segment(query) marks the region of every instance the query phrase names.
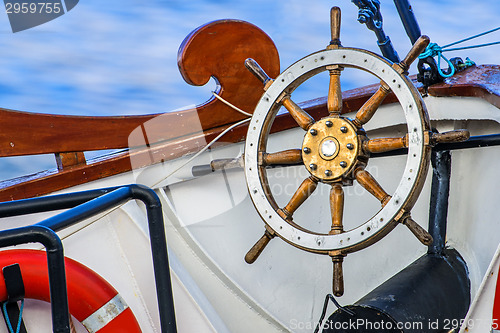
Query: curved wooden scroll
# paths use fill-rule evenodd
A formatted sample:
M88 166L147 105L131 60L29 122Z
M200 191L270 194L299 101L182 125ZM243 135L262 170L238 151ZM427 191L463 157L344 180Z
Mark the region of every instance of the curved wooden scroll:
M187 83L197 86L206 85L211 77L215 78L220 86L218 94L223 98L248 113L253 113L255 107L263 92L262 83L249 72L244 66L244 61L248 58L254 58L273 79L280 73L278 52L272 40L262 30L247 22L235 20L220 20L203 25L188 35L181 45L178 56L178 64L181 74ZM216 99L212 99L205 104L198 107L198 115L203 128L211 128L215 126L237 121L246 117ZM217 113L211 111L216 107Z

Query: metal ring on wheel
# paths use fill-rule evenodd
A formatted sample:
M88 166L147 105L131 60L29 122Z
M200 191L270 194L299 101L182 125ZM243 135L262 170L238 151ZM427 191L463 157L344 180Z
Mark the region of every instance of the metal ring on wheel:
M427 173L429 150L425 144L425 135L429 132L428 117L424 105L417 90L408 78L397 71L390 62L369 51L351 48L340 48L329 50L325 50L309 55L291 66L282 73L265 92L255 109L248 131L245 149L245 173L251 198L260 215L267 225L275 231L278 236L293 245L309 251L326 253L336 250L351 252L363 248L384 236L396 225L396 221L402 216L401 211L409 212L420 191L424 175ZM338 234L320 234L308 231L288 222L279 215L277 205L270 191L266 189L267 177L258 160L259 153L266 150L269 130L281 104L276 102L283 93L290 94L304 81L317 74L324 71L331 65L356 68L369 72L384 81L399 101L404 111L408 129L408 157L401 181L389 202L370 219L354 229Z

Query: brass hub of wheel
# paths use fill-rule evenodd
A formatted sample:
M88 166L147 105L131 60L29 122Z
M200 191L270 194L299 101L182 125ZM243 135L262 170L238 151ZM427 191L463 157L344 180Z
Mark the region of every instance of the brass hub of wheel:
M327 117L318 121L309 127L303 141L302 150L302 158L306 168L313 176L323 182L333 182L347 176L352 170L357 163L360 153L361 141L356 128L349 119L338 117Z

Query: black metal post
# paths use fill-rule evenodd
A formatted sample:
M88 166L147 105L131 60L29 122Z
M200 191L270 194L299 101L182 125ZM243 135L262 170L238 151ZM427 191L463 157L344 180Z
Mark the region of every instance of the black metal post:
M156 284L161 329L163 333L177 332L169 266L163 215L160 199L152 189L141 185L127 185L127 186L88 191L29 199L12 202L6 202L0 203L0 217L15 216L62 209L73 208L38 223L37 226L50 228L55 231L59 231L85 219L89 218L105 210L131 199L141 200L146 206L150 234L151 248Z
M431 188L431 192L429 216L429 228L428 232L432 235L434 241L428 248L428 254L442 254L445 247L447 222L448 204L450 184L451 168L451 155L449 151L433 151L431 155L431 161L433 169L433 174Z
M132 185L130 188L133 198L144 202L146 206L148 219L154 270L157 293L158 303L160 314L161 328L162 332L176 332L176 328L175 311L174 307L167 247L164 225L163 214L160 199L154 191L142 185Z
M359 8L358 15L358 22L366 24L367 28L375 32L377 39L377 44L382 52L383 56L395 63L400 61L399 57L391 42L390 38L385 33L383 29L383 20L380 9L380 0L350 0Z
M0 247L4 247L27 243L40 243L44 245L46 249L49 279L49 285L51 302L53 330L54 333L70 333L68 305L63 247L60 239L54 231L46 227L37 225L30 226L0 231Z
M400 60L398 54L394 48L390 39L389 36L385 35L384 31L380 29L381 30L375 30L375 33L377 37L377 44L382 53L383 56L388 59L394 63L398 63Z
M408 0L394 0L395 5L397 9L399 15L404 26L406 32L412 44L414 44L421 35L421 31L411 6Z

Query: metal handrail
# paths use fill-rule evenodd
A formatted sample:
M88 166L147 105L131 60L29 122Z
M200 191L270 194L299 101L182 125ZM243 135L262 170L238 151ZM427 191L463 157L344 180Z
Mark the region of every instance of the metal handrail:
M45 230L47 235L51 232L59 231L132 199L140 200L146 205L157 294L161 331L167 333L177 332L165 233L163 215L160 199L153 190L145 186L132 184L125 186L86 191L13 201L0 203L0 218L64 209L68 210L46 219L32 226L0 231L0 247L29 242L42 242L47 248L48 241L22 237L28 235L30 230ZM57 262L52 259L49 263L49 282L51 286L51 301L53 321L53 331L57 333L69 333L69 316L57 316L58 313L68 313L66 282L62 283L52 272L61 270L64 274L64 260ZM55 296L66 299L65 310L59 309L63 301L59 299L52 300L52 288L54 284L59 284ZM52 242L61 241L54 232ZM61 245L61 256L63 250ZM56 265L51 269L51 265ZM49 257L49 248L47 250Z

